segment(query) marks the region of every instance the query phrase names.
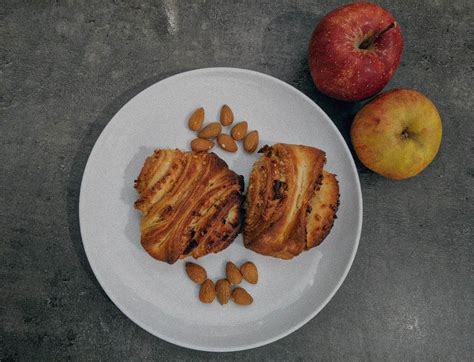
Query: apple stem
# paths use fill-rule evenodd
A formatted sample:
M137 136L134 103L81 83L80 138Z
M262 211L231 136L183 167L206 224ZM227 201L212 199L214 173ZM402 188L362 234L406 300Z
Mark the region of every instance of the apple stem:
M392 22L388 27L383 30L379 32L377 32L367 38L359 45L359 49L367 49L380 37L389 30L395 27L396 23L394 22Z

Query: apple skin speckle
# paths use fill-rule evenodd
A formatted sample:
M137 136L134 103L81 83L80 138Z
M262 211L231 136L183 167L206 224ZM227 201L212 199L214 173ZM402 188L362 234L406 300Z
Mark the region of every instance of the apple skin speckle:
M326 15L316 27L313 33L308 50L308 58L309 66L314 83L321 92L331 97L346 101L357 101L365 99L381 91L393 76L400 62L403 48L403 41L400 27L391 14L380 6L369 3L352 3L337 9ZM366 49L359 49L360 44L367 38L388 28L392 23L396 24L374 40L372 44Z
M415 176L428 166L433 160L438 152L442 138L442 122L436 106L424 95L416 90L408 89L394 89L383 93L367 104L357 113L351 126L351 139L356 153L361 162L369 169L385 177L396 180L400 180Z

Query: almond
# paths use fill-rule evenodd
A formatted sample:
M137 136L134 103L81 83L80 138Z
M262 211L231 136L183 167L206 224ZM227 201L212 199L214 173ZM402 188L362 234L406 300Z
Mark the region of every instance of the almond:
M242 276L240 271L235 264L231 262L227 262L226 267L226 272L227 280L232 284L240 284L242 280Z
M231 109L228 105L223 105L220 115L220 121L223 126L227 126L233 123L234 117L233 113Z
M232 292L232 297L235 303L241 305L248 305L252 304L253 300L252 296L244 289L239 287L236 287Z
M218 135L217 140L218 145L224 150L230 152L236 152L238 148L236 143L232 137L230 135L222 133Z
M189 262L185 264L186 273L192 281L196 283L201 284L207 279L207 273L205 269L201 266L200 265Z
M247 262L242 265L241 264L240 270L243 277L246 281L252 284L256 284L258 280L258 272L256 267L254 263L250 262Z
M232 138L237 141L243 139L247 133L248 125L246 121L243 121L238 123L232 128L231 133Z
M197 138L191 141L191 149L196 152L197 152L207 151L214 147L214 142L210 140L201 138Z
M201 286L199 294L199 298L202 303L212 303L215 298L216 294L214 284L210 279L206 279L202 285Z
M259 141L259 138L258 131L254 130L254 131L248 133L244 141L244 147L245 151L249 152L253 152L257 149Z
M229 281L226 279L221 279L215 284L215 289L219 303L222 305L227 304L231 297L231 287Z
M212 122L214 123L210 123L205 127L198 133L198 137L201 138L208 139L213 138L220 134L222 128L221 124L217 122Z
M188 125L191 130L194 131L198 131L202 126L204 118L205 113L204 108L203 109L202 107L195 110L190 117L188 121Z

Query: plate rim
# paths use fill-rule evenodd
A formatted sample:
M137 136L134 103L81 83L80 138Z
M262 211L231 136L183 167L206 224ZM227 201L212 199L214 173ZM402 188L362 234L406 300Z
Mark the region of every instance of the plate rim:
M252 70L243 68L227 67L207 67L194 69L178 73L164 78L146 87L129 99L113 115L101 132L90 152L83 173L81 181L78 208L79 223L81 235L81 240L87 259L89 265L97 281L108 297L123 314L134 323L152 335L172 344L182 347L194 350L210 352L233 352L247 350L264 346L270 344L287 336L299 329L319 314L334 296L337 292L345 280L351 268L358 250L362 230L363 216L363 201L359 175L355 163L354 159L347 144L339 130L331 119L319 105L300 90L282 80L267 74ZM91 261L87 246L84 242L83 233L82 215L84 206L83 193L86 177L91 170L91 162L98 145L117 114L133 100L145 91L159 83L191 75L200 74L211 73L214 72L224 72L241 73L252 76L259 77L275 82L309 102L318 109L329 125L333 129L343 145L343 149L349 157L351 166L351 170L355 176L358 212L357 219L357 227L353 249L348 263L342 275L336 284L336 286L319 307L291 328L285 330L273 337L264 339L258 342L235 347L207 347L181 341L157 332L150 327L136 320L126 312L126 308L119 303L115 296L98 275Z

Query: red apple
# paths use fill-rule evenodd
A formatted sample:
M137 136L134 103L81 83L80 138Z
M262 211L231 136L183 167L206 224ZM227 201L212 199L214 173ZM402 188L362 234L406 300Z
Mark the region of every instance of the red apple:
M309 46L308 57L310 71L316 87L324 94L337 99L347 101L358 101L369 97L381 91L391 78L399 65L403 47L403 41L399 25L388 11L375 4L364 2L356 2L341 7L331 12L324 17L314 30Z

